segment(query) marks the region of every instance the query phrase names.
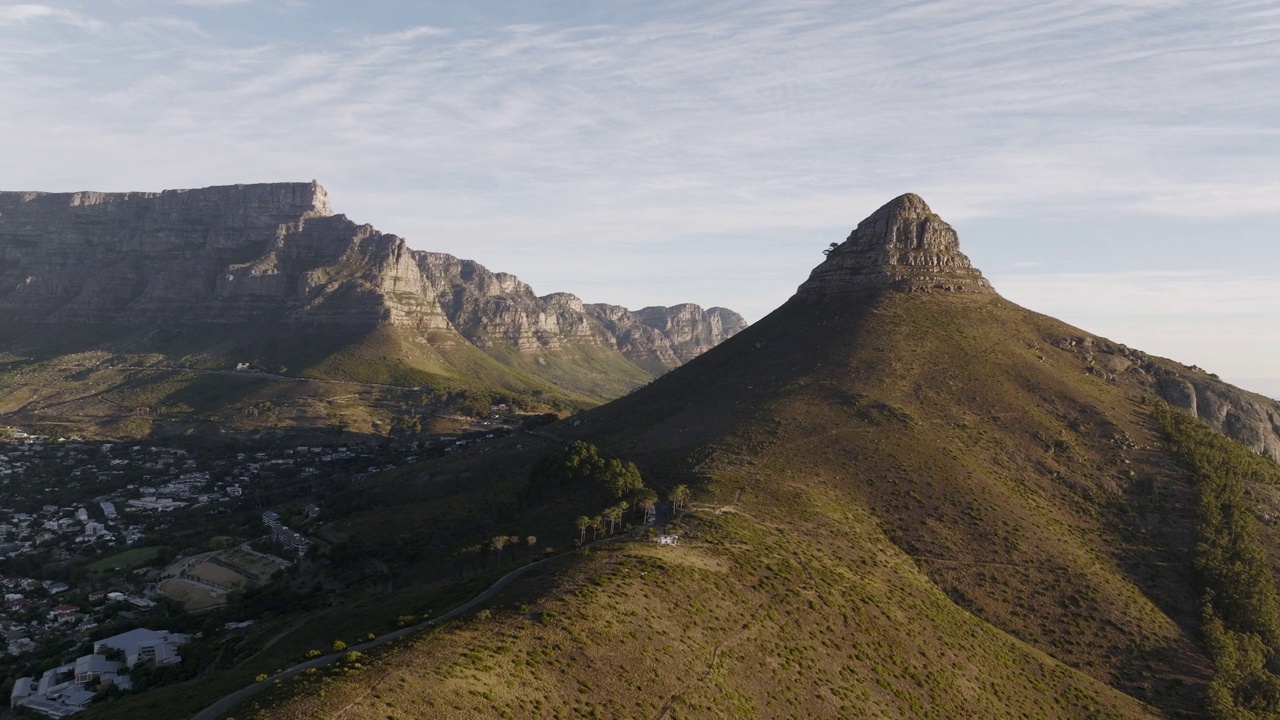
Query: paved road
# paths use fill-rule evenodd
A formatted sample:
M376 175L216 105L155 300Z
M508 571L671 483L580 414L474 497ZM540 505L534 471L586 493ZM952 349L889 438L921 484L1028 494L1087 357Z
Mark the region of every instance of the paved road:
M352 650L362 652L421 631L454 618L490 600L521 575L548 562L555 562L551 559L535 562L515 569L503 576L487 589L456 608L440 616L419 624L403 628L358 645L350 646L341 652L334 653L295 665L285 670L224 697L193 716L192 720L214 720L249 698L267 689L277 680L287 680L311 668L320 668L338 660ZM587 544L584 548L628 538L649 527L650 523L624 534L601 539Z

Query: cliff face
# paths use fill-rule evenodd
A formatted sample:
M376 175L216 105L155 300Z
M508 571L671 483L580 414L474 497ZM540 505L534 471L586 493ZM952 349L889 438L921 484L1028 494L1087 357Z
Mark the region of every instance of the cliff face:
M1111 382L1135 380L1176 409L1198 417L1255 452L1280 464L1280 402L1228 384L1196 367L1189 367L1170 360L1152 357L1143 352L1096 336L1081 335L1073 338L1050 338L1049 344L1077 356L1086 372Z
M887 203L860 223L845 241L829 251L827 260L814 269L809 279L800 286L797 295L804 298L816 298L836 294L852 294L890 289L906 292L939 291L993 293L989 283L959 249L958 237L950 225L937 216L918 195L905 194Z
M642 315L611 306L587 306L569 293L538 296L518 278L445 254L410 250L402 239L332 213L325 190L314 182L243 185L150 193L0 193L0 314L12 320L45 324L101 324L244 323L269 319L295 326L398 327L445 345L466 342L484 349L507 347L529 355L584 344L618 352L655 375L691 358L746 326L738 315L718 307L706 312L694 305L645 309Z
M149 193L0 193L0 311L8 317L39 322L88 323L111 322L144 323L156 321L176 311L194 320L237 322L248 312L257 312L263 299L274 301L296 294L296 273L308 267L333 261L343 251L304 229L311 219L327 219L332 215L323 188L313 183L291 183ZM322 258L300 258L307 250L321 250Z
M1195 369L1173 369L1164 365L1155 373L1157 390L1169 404L1210 423L1229 436L1258 453L1280 464L1280 402L1240 389Z
M747 323L739 314L725 308L715 307L705 310L694 304L682 304L670 307L648 307L638 310L635 314L645 326L656 330L672 341L672 350L681 363L689 361L745 328Z

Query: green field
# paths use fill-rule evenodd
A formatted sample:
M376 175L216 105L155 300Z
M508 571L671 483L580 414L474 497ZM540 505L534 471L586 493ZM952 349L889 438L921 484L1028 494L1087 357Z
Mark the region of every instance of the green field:
M156 559L166 548L160 546L131 549L97 561L87 566L88 570L98 573L119 569L133 569L147 564Z

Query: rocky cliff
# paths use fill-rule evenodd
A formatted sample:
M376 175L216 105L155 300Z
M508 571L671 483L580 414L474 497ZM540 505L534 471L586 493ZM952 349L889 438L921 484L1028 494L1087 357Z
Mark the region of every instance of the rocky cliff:
M1137 381L1175 408L1198 417L1255 452L1280 464L1280 402L1231 385L1197 367L1151 356L1139 350L1092 335L1083 334L1073 337L1048 338L1049 345L1077 356L1085 372L1111 382Z
M149 193L0 193L0 315L32 323L148 325L182 323L235 324L269 318L289 326L363 328L387 325L418 333L425 341L447 346L465 343L490 351L506 347L528 355L582 345L618 352L650 374L659 374L704 351L746 326L741 316L719 307L706 311L694 305L644 309L640 314L612 306L588 305L564 292L539 297L519 278L441 253L414 251L402 239L332 213L325 190L314 182L242 185Z
M1197 368L1181 366L1174 363L1165 363L1150 368L1158 392L1170 405L1201 418L1234 439L1258 453L1280 464L1280 402L1233 386Z
M635 316L646 326L655 330L672 342L673 351L681 363L686 362L703 353L745 328L746 324L740 315L726 308L715 307L705 310L699 306L691 304L682 304L670 307L646 307L635 312Z
M918 195L905 194L890 201L860 223L845 241L829 250L826 260L812 271L810 278L799 287L798 297L816 298L828 295L871 292L888 289L910 292L942 291L992 293L990 284L959 249L958 238L951 226L934 213Z

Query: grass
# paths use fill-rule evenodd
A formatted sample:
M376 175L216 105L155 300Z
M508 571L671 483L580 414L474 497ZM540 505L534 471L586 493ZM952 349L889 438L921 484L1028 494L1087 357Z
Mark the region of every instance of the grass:
M87 571L98 573L103 573L118 570L132 570L149 564L159 557L167 549L163 547L143 547L130 549L94 562L86 566Z
M47 424L69 433L118 438L216 432L239 433L282 428L318 431L335 428L358 434L384 434L406 407L468 413L486 397L537 412L590 408L652 378L616 352L592 347L547 351L543 362L497 345L487 353L454 334L431 332L428 339L402 329L384 327L365 332L280 326L265 320L261 324L163 329L98 327L72 334L57 334L41 328L20 328L5 332L9 362L0 364L0 407L14 424ZM253 362L272 374L233 373L239 362Z
M450 625L350 671L285 688L246 716L259 718L512 717L1185 717L1200 714L1211 673L1200 639L1199 589L1189 563L1196 535L1194 483L1168 453L1140 370L1110 382L1088 373L1081 357L1052 343L1081 331L994 298L889 296L874 301L786 307L689 365L612 404L551 428L638 463L652 486L694 485L694 509L673 530L684 543L674 549L631 544L604 549L499 601L487 617ZM391 477L371 494L402 498L402 508L371 508L344 531L410 547L432 536L452 537L446 518L466 517L466 484L480 478L496 505L474 516L568 525L577 509L567 500L531 510L501 505L519 490L517 467L536 456L506 446L434 470L430 481Z

